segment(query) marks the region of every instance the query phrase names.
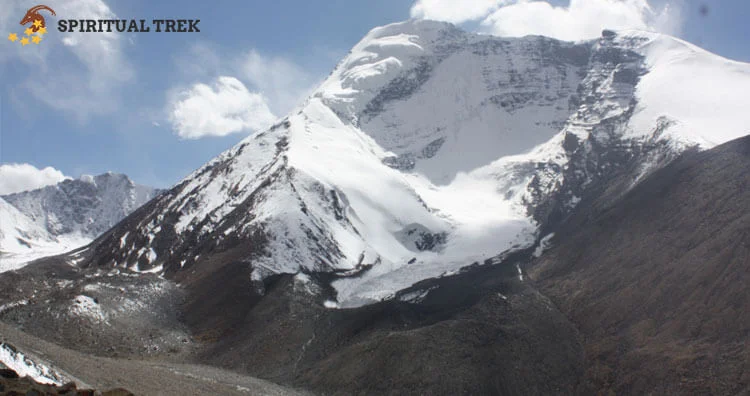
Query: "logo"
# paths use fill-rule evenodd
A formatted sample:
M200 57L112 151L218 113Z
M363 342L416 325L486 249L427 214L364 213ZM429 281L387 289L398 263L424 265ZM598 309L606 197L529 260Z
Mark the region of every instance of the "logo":
M151 32L152 27L156 33L177 33L200 33L199 23L200 19L152 19L150 25L146 19L58 19L57 30L63 33L78 33L145 32ZM12 33L8 34L8 40L14 43L18 42L24 47L30 44L40 44L44 35L48 33L46 21L40 11L45 11L56 17L55 11L47 5L36 5L28 10L19 24L26 27L22 34Z
M45 10L50 12L54 16L56 15L55 11L46 5L38 5L29 9L19 23L23 26L30 25L23 31L23 36L19 40L19 35L15 33L9 34L8 39L9 41L14 42L19 41L23 47L32 43L39 45L43 37L47 32L45 17L40 14L40 11Z

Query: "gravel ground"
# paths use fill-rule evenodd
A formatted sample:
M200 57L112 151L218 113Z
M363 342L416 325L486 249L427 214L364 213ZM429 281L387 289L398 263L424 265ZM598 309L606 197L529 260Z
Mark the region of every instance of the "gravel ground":
M39 360L46 364L53 362L50 366L78 383L80 388L92 388L101 389L124 388L138 395L196 395L200 394L241 395L300 395L306 393L276 385L270 382L211 367L196 365L176 364L143 360L116 359L94 356L70 350L34 337L4 323L0 323L0 336L4 342L9 342L34 360Z

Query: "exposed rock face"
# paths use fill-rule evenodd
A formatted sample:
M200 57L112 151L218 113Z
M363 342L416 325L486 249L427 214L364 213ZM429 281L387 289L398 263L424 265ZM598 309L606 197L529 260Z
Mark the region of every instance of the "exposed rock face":
M69 382L65 384L60 383L58 378L47 377L43 383L38 380L27 375L21 375L13 369L7 368L0 360L0 394L12 396L18 395L31 396L92 396L96 395L107 396L134 396L133 393L121 388L100 392L90 389L81 389L73 382ZM3 344L2 347L14 353L18 353L13 345Z
M74 382L62 386L48 385L38 383L26 377L22 378L18 378L16 373L11 371L9 372L0 372L0 394L11 396L94 396L136 396L131 392L121 388L102 391L98 391L91 389L78 389Z

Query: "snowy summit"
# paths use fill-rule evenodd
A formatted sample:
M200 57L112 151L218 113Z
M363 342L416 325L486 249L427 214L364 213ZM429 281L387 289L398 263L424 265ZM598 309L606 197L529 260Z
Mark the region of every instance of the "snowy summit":
M252 267L254 282L279 273L329 273L337 295L336 307L358 306L385 299L421 280L452 273L463 267L513 252L538 249L547 233L545 224L570 212L586 189L626 166L635 166L632 185L688 148L709 148L748 133L750 115L744 109L750 86L750 65L729 61L669 36L634 31L606 32L597 40L571 43L543 37L505 38L467 33L447 23L414 20L372 29L303 105L265 132L250 136L183 180L83 251L83 265L118 266L170 275L209 264L216 258L241 261Z

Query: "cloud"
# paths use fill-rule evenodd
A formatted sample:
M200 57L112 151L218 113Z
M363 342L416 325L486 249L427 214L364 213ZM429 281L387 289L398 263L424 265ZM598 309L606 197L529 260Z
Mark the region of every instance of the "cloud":
M190 139L214 136L224 136L231 133L258 131L270 125L277 115L287 114L310 94L319 81L307 71L286 57L264 55L253 49L234 56L220 56L220 46L204 42L199 42L192 45L185 53L175 56L177 69L183 79L190 81L189 88L171 88L167 94L166 118L178 136Z
M251 93L239 79L233 77L221 76L211 86L201 83L195 83L190 88L180 91L172 96L169 106L169 121L177 135L186 139L196 139L209 136L224 136L234 133L246 131L258 131L270 126L276 118L271 112L264 96L257 93Z
M264 56L255 50L251 50L242 57L239 62L239 77L247 81L269 99L269 106L279 114L284 114L290 111L312 92L316 82L309 73L294 63L282 57Z
M461 23L481 19L504 4L509 2L506 0L465 0L458 2L455 0L418 0L409 11L412 18L437 20L455 23Z
M4 195L19 192L31 190L58 183L68 178L60 171L51 167L47 167L43 169L39 169L32 165L28 164L5 164L0 166L0 195Z
M23 48L19 45L5 46L0 55L0 63L20 62L26 66L14 70L23 70L16 80L34 98L52 108L69 114L82 123L94 116L106 115L116 111L120 106L121 88L135 76L134 70L124 53L124 35L113 33L60 33L54 26L58 18L89 19L116 19L117 17L103 0L49 0L44 2L56 11L57 17L47 18L49 32L44 38L41 45ZM22 28L18 22L26 9L36 4L34 0L16 0L0 10L0 24L15 28L21 33Z
M635 29L653 31L676 35L680 33L681 20L679 0L667 3L657 10L649 4L648 0L571 0L567 6L554 6L546 1L516 0L499 1L477 0L467 1L475 12L460 11L457 15L462 17L452 17L448 9L449 3L437 0L418 0L412 8L412 15L425 17L447 15L443 20L459 23L469 21L480 21L480 31L500 36L509 36L542 35L563 40L575 41L599 37L603 29ZM415 15L415 9L420 12Z
M598 37L603 29L633 29L655 31L663 30L666 25L663 20L668 18L670 7L658 13L653 10L646 0L571 0L569 7L555 7L544 1L521 2L503 7L493 12L481 24L491 33L502 36L522 36L532 34L542 35L572 41Z

